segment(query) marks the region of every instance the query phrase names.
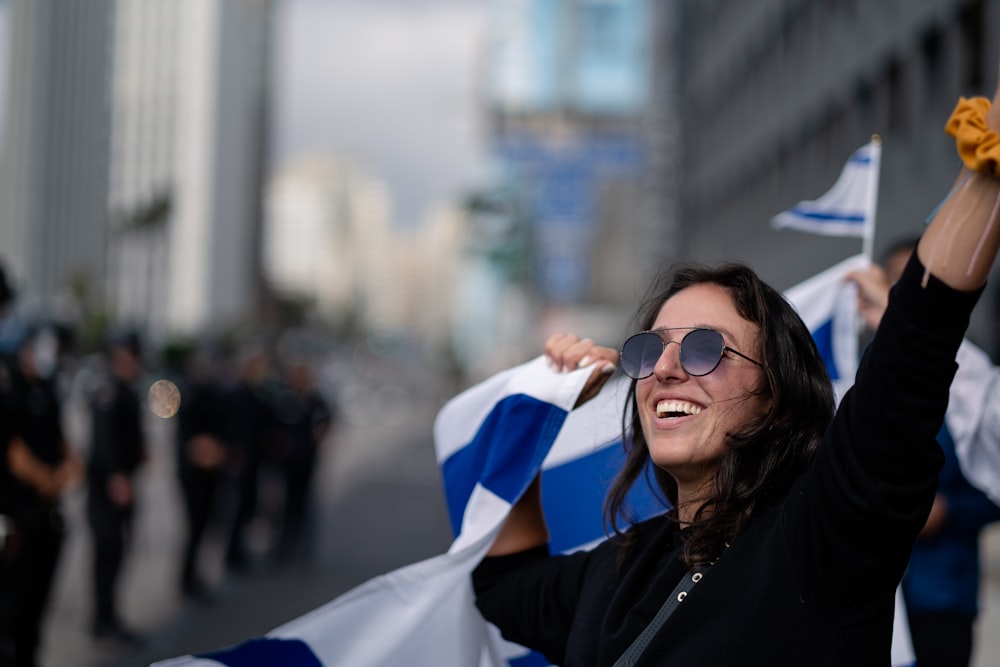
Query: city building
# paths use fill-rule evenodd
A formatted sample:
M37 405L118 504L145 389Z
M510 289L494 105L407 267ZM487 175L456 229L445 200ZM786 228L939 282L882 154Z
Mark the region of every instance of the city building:
M405 355L411 359L451 359L458 305L473 280L463 264L468 242L468 212L457 204L441 203L418 225L403 225L393 221L391 200L384 183L357 165L328 156L313 155L296 159L276 170L268 191L264 253L266 278L277 296L315 316L321 324L349 338L358 337L390 356ZM490 292L476 290L472 297L489 302ZM491 324L475 318L476 327L487 327Z
M491 188L503 191L527 224L532 265L532 284L541 316L532 319L540 330L592 328L587 331L606 340L615 340L646 278L673 244L663 226L673 224L668 195L650 182L650 161L655 159L661 176L668 169L661 152L650 151L649 138L665 139L668 123L665 119L651 127L648 111L651 100L655 27L660 14L654 3L643 0L524 0L494 2L485 60L483 92L491 154L498 164L498 182ZM538 346L533 336L520 336L530 344Z
M113 301L116 318L141 323L157 338L214 333L256 316L263 290L260 246L263 226L263 187L267 162L272 0L119 0L116 13L111 181L109 195L112 214Z
M117 320L140 324L154 335L165 336L169 329L169 243L177 201L178 114L181 84L177 46L180 42L182 4L168 0L119 0L115 16L115 37L113 53L111 108L112 115L111 154L108 197L110 212L109 264L110 294Z
M107 205L110 119L107 106L110 89L110 53L113 1L101 0L84 3L68 3L55 0L14 0L8 7L8 42L10 46L6 121L0 165L0 257L18 288L20 305L26 317L72 320L80 316L81 301L89 295L103 293L105 287L108 215Z
M264 248L264 267L268 282L279 296L312 308L316 315L334 326L357 325L367 320L374 305L370 293L379 273L392 265L385 256L385 247L390 238L390 202L384 184L358 166L331 157L314 155L297 159L277 169L268 188Z
M0 164L0 247L29 317L57 317L82 327L106 321L137 326L160 343L171 336L200 334L254 316L263 287L260 268L261 192L267 157L271 0L97 0L80 4L45 0L15 0L9 8L10 73L6 132Z
M950 189L959 169L953 141L942 129L959 95L992 95L997 79L1000 4L987 0L901 0L879 2L798 0L679 0L671 7L676 13L676 95L683 140L680 180L683 255L697 259L741 258L759 269L764 278L783 289L861 250L860 242L770 229L770 217L802 200L815 199L831 187L848 157L877 133L882 139L882 157L874 253L899 236L920 234L925 220ZM983 300L970 331L975 340L997 352L1000 341L989 340L1000 328L992 323L996 296Z

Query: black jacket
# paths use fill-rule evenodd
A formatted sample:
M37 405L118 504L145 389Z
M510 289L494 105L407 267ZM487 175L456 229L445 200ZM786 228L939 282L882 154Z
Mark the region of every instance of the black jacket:
M108 478L114 474L132 475L145 457L145 439L142 422L141 401L134 387L116 378L109 378L97 389L91 404L92 428L91 450L87 465L88 481L92 490L104 488Z

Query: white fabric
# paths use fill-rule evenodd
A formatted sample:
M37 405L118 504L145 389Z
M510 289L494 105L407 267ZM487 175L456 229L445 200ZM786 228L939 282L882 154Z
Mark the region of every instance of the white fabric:
M966 339L960 346L957 357L958 369L950 389L949 404L945 420L949 431L955 443L956 452L962 472L971 483L988 495L994 503L1000 504L1000 367L994 365L988 355Z
M785 291L784 295L795 308L816 339L828 367L834 387L837 403L853 384L858 362L858 322L856 287L844 279L850 271L864 269L869 261L862 255L855 255ZM830 338L820 341L819 331L829 328Z
M241 659L279 644L282 639L300 640L317 662L280 662L285 667L304 665L350 665L354 667L409 667L414 664L432 664L443 667L507 667L506 657L526 651L500 640L474 608L470 576L472 568L481 560L510 509L510 504L478 484L469 499L461 532L445 554L376 577L315 610L269 632L265 638L246 643ZM462 447L455 441L468 442L496 403L508 396L521 393L568 412L593 369L586 369L560 375L548 369L543 358L500 373L452 400L441 412L434 426L439 462ZM233 659L222 650L209 658L184 656L155 663L154 667L220 667ZM602 446L594 429L588 437L579 438L581 428L573 425L566 433L577 439L582 451ZM595 400L592 407L574 411L572 421L592 422L591 411L601 409L602 402ZM539 470L525 474L525 488ZM559 450L566 451L568 446L562 443Z

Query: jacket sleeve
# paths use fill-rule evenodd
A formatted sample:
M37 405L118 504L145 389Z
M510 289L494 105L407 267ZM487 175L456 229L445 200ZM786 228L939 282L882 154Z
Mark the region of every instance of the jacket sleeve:
M511 555L487 558L473 571L473 583L477 606L486 619L501 628L503 638L540 652L554 664L562 664L571 626L585 575L591 555L587 552L578 552L568 556L549 556L548 547L543 546Z
M935 439L944 418L949 388L956 367L955 356L980 291L967 293L953 290L931 276L926 287L920 285L923 267L914 254L900 281L892 288L888 307L874 339L863 356L853 388L847 392L823 440L815 462L793 491L783 517L794 564L804 595L827 602L827 609L849 612L892 593L904 571L912 545L929 512L944 457Z

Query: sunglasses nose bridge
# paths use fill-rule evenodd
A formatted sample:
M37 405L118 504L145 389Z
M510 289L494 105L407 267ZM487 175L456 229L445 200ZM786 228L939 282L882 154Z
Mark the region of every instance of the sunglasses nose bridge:
M670 339L663 333L659 334L662 344L662 351L655 364L652 373L658 377L674 377L680 374L687 374L681 361L682 340L676 340ZM670 349L672 345L676 345L676 352L670 354Z

